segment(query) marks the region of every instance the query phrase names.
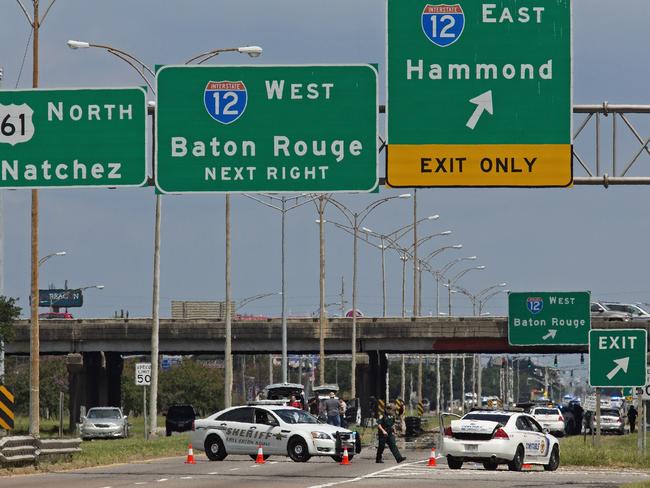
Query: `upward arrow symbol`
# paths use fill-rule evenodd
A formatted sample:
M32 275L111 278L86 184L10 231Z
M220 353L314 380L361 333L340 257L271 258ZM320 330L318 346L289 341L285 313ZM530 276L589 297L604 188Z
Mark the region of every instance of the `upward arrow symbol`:
M469 99L470 103L477 105L477 107L468 121L466 125L469 129L474 130L475 127L483 113L483 112L487 111L491 116L493 113L493 103L492 94L491 90L490 90L470 100Z
M616 365L607 375L608 380L612 380L612 379L621 369L626 374L628 369L629 363L629 357L622 358L613 360Z

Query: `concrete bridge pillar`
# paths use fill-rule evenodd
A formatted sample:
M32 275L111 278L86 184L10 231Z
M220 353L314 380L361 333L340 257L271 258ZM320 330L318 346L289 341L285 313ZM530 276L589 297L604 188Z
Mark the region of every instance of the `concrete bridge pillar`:
M82 404L87 409L98 406L121 406L121 378L123 366L123 360L120 353L112 352L88 352L80 354L68 354L67 362L69 377L69 403L70 417L69 428L73 430L80 419L80 408Z
M357 374L357 392L361 405L363 418L374 417L376 412L372 410L371 398L387 401L386 396L386 373L388 369L387 355L382 351L367 351L369 361L367 365L358 365Z

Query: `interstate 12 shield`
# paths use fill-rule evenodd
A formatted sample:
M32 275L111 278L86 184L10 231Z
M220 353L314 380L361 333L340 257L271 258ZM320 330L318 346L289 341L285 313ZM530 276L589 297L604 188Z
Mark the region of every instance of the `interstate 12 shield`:
M247 90L245 84L241 81L210 81L206 86L204 93L204 102L206 110L213 119L223 124L230 124L234 122L242 116L246 109L247 103Z
M429 4L425 6L422 15L422 28L427 38L434 44L440 47L446 47L454 43L459 39L463 32L465 23L465 16L461 6L459 4L451 5L443 4L433 5Z
M542 297L528 297L527 302L527 307L530 313L534 315L539 314L543 309L544 303Z

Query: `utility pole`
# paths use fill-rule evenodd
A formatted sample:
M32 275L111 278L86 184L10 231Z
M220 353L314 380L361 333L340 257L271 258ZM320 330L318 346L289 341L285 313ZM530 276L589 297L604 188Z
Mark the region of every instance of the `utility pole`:
M4 196L4 192L0 189L0 296L4 295L4 216L4 204L3 200ZM0 338L0 383L4 383L5 371L5 347L4 338ZM4 74L4 70L2 66L0 66L0 90L2 87L3 78Z
M155 436L157 428L157 409L158 387L159 343L159 309L160 291L159 287L160 279L160 238L159 238L161 222L161 195L156 195L155 218L154 255L154 273L153 286L152 317L151 352L151 383L150 387L149 420L150 424L149 429L151 436Z
M40 437L40 372L39 368L40 354L38 304L39 291L39 193L34 188L31 192L31 316L30 353L30 385L29 408L29 433L36 437ZM39 0L33 0L33 16L32 20L33 32L33 88L38 88L39 84L39 30L40 26L39 9Z
M326 318L325 295L325 242L324 223L325 196L321 195L318 202L319 224L319 255L319 300L320 304L319 325L319 350L320 358L319 377L321 385L325 383L325 329L327 317Z
M224 398L224 408L232 407L233 366L232 347L232 322L231 299L231 227L230 194L226 194L225 202L226 252L225 276L226 286L225 294L226 306L225 328L226 330L224 361L225 365Z
M449 361L450 365L449 372L449 399L450 411L453 411L453 397L454 399L453 391L453 383L454 361L454 355L450 353Z

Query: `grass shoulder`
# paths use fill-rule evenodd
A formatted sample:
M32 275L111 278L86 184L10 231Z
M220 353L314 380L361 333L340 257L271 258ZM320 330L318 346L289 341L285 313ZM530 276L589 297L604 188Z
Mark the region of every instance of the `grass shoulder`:
M586 440L581 436L574 436L560 439L561 457L561 463L565 466L587 466L617 468L625 467L641 469L650 469L650 451L641 455L637 450L637 434L629 434L621 436L613 435L601 436L601 448L593 447L591 436L587 436Z

